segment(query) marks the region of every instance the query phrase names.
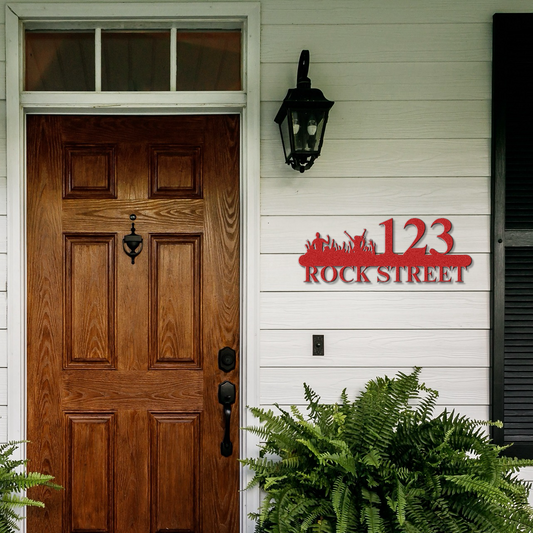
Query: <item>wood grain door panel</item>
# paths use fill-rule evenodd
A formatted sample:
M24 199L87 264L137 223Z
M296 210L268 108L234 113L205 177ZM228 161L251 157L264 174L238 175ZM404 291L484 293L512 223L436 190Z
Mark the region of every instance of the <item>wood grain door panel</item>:
M224 430L222 407L218 402L218 385L227 379L238 385L239 367L227 374L218 369L218 350L225 346L239 349L239 125L237 116L134 117L28 116L28 431L30 468L52 474L65 489L60 492L37 488L30 494L44 501L47 508L28 510L29 533L237 533L239 524L238 498L238 399L233 408L231 434L235 452L232 458L221 457L220 446ZM143 249L133 265L122 249L122 238L131 231L130 214L136 214L135 232L143 237Z

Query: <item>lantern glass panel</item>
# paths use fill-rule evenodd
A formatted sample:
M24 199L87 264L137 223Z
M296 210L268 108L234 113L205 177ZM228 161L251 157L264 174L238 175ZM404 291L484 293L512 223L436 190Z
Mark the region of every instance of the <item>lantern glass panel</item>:
M290 137L288 124L289 124L288 116L286 115L280 125L280 129L282 138L283 149L284 147L286 161L288 161L291 153L291 141Z
M323 131L325 113L321 110L301 110L297 111L292 111L292 117L294 137L295 150L300 153L313 152L318 152L321 142Z

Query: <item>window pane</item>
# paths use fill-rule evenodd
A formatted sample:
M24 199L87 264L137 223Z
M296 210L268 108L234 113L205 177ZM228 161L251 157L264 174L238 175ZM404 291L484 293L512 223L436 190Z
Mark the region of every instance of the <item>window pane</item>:
M170 32L107 32L102 32L102 90L107 91L170 91Z
M203 32L177 31L177 90L186 91L234 91L241 90L241 31L217 31Z
M25 90L30 91L94 91L95 84L94 32L25 32Z

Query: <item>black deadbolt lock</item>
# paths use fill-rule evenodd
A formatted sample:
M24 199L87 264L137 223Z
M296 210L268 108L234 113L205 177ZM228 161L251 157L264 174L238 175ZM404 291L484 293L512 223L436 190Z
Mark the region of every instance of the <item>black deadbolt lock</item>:
M229 347L225 347L219 351L218 360L219 369L225 372L229 372L235 369L236 363L236 351Z

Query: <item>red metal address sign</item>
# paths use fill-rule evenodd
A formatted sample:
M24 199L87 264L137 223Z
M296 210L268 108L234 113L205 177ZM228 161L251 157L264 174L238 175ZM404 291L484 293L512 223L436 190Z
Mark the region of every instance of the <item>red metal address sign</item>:
M359 235L352 236L345 231L350 241L339 244L328 235L326 240L317 232L314 240L306 243L306 253L299 258L299 263L306 268L305 282L314 283L324 282L329 283L339 280L346 283L370 283L369 269L377 266L376 277L378 283L385 283L391 280L397 283L406 282L426 283L463 282L463 272L472 262L470 255L460 255L450 254L455 244L450 232L453 224L447 218L437 218L430 227L441 225L443 230L437 237L446 244L446 251L441 253L431 247L428 252L428 246L415 247L424 236L426 231L426 225L420 218L412 218L407 221L404 228L411 225L416 227L417 231L416 237L407 250L402 254L394 253L393 220L392 218L381 223L385 232L385 252L378 255L374 241L365 239L366 229Z

